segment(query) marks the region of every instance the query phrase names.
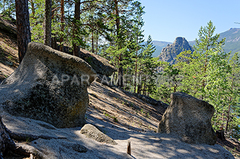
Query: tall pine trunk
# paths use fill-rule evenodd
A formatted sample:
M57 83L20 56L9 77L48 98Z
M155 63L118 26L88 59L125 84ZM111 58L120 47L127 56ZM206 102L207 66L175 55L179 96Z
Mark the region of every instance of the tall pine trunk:
M92 53L94 53L94 31L92 29Z
M44 44L50 46L51 46L51 12L52 0L45 0L45 14L44 29Z
M64 0L61 0L61 28L60 43L60 51L63 51L63 39L64 25Z
M230 118L231 105L230 103L228 106L227 119L226 125L225 128L225 132L229 131L228 130L228 129ZM234 80L233 76L234 78L234 74L233 72L232 77L231 90L235 89L234 88ZM229 97L229 102L231 103L232 99L232 97Z
M16 10L16 16L17 22L16 20L17 30L17 36L18 50L19 62L20 64L27 50L27 46L28 44L31 40L30 26L29 19L28 2L28 0L15 0Z
M137 83L136 79L137 81L137 74L138 70L137 72L138 68L138 46L136 50L136 55L135 68L135 74L134 87L134 94L136 91ZM137 36L137 44L138 42L138 34Z
M77 21L81 20L80 19L80 4L81 4L80 0L76 0L75 3L75 12L74 16L73 29L73 55L78 56L79 56L79 47L76 42L75 35L76 33L77 35L77 29L78 29L77 25Z
M119 47L120 50L122 48L120 32L120 20L119 11L118 4L118 0L114 0L115 6L116 17L116 21L117 37L117 42L118 40L117 44ZM122 58L122 53L121 53L118 58L119 65L118 74L118 86L123 87L123 73Z
M99 39L98 34L98 29L96 32L97 39L96 40L96 54L98 54L98 43Z

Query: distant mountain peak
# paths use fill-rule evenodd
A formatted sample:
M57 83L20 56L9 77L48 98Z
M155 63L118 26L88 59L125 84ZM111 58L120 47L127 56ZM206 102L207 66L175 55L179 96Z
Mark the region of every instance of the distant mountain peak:
M224 32L220 33L220 37L219 40L223 39L221 38L226 38L225 44L223 47L223 48L225 52L230 52L231 50L231 57L233 56L235 52L240 52L240 28L230 28L230 29ZM166 55L165 55L160 52L163 52L163 49L168 48L173 45L177 46L176 43L180 45L181 46L180 42L181 43L182 42L185 44L190 44L191 46L195 45L195 41L189 41L189 42L183 37L177 37L174 42L176 44L170 43L172 42L158 41L153 41L154 46L156 46L156 50L153 55L153 57L159 57L160 60L167 60L167 59ZM176 55L175 57L172 57L172 59L175 59Z
M169 44L165 47L162 50L161 54L159 56L159 60L168 62L172 64L175 63L176 60L175 59L177 55L183 51L188 50L194 51L193 50L192 46L190 46L187 40L183 37L177 37L173 43L174 44Z
M173 42L176 43L180 43L187 42L187 40L183 37L176 37L175 41Z

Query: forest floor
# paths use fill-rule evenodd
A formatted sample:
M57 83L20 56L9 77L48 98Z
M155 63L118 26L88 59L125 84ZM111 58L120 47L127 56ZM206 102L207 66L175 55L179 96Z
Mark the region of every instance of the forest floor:
M156 132L158 124L165 110L163 107L155 106L146 103L136 97L132 94L124 91L116 87L109 87L95 81L88 89L90 101L88 111L88 115L97 119L111 123L117 125L122 126L130 130L141 132ZM0 82L7 77L11 75L18 66L18 60L17 43L16 36L11 34L12 33L7 33L0 28ZM236 141L232 139L226 139L226 141L222 141L218 140L217 143L232 153L235 157L240 159L240 142ZM1 23L2 18L0 22Z

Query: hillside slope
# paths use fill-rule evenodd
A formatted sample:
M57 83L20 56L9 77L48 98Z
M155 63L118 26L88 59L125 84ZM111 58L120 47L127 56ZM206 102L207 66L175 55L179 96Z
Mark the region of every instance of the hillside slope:
M88 89L90 99L89 110L93 112L98 112L96 118L104 120L108 119L108 121L112 122L118 125L121 125L131 130L144 131L157 131L157 126L165 110L165 108L161 105L152 105L147 103L136 97L132 94L116 87L109 87L95 81Z
M0 69L0 82L5 78L9 76L17 67L18 65L17 46L16 32L14 32L14 25L11 25L11 21L7 20L0 16Z
M231 57L237 52L240 52L240 28L230 28L230 29L224 32L220 33L220 38L218 39L221 39L226 38L225 43L225 45L223 47L224 51L228 53L229 52L231 52L230 58ZM189 43L191 46L195 45L195 41L189 41Z
M220 39L225 38L226 38L225 44L224 47L223 47L226 52L230 52L231 50L232 54L231 52L231 57L233 56L235 52L240 52L240 28L232 28L220 34Z

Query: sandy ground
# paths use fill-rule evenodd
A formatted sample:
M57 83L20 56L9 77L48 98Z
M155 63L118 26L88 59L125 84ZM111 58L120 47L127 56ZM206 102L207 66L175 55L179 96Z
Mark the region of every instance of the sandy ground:
M91 139L85 137L84 135L80 134L80 127L76 128L72 128L58 129L47 123L22 117L14 117L2 112L3 120L4 123L12 132L24 134L45 135L53 137L66 137L66 139L54 139L48 140L44 139L40 139L29 142L25 141L24 143L38 149L39 151L44 152L45 157L53 159L62 158L66 159L92 158L108 159L115 158L123 159L124 158L135 158L139 159L154 158L158 159L163 158L168 158L175 159L183 158L212 159L216 158L221 159L234 158L229 152L219 145L193 145L182 142L175 136L166 134L159 134L152 132L140 132L132 130L129 130L121 126L115 125L109 122L95 118L96 113L88 111L87 116L87 122L95 125L104 133L115 140L119 144L115 145L109 145L104 143L100 143ZM84 153L77 152L74 148L79 146L77 145L83 145L89 150ZM131 155L126 155L128 141L131 141L132 153Z

